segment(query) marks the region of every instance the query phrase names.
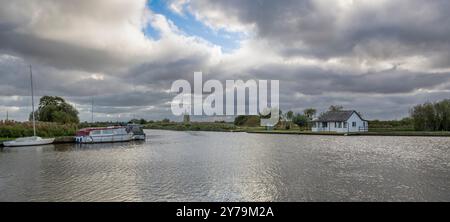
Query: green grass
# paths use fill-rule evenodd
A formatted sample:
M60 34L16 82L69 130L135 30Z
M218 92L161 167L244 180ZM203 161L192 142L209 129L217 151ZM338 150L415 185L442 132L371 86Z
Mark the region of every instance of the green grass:
M145 125L144 129L161 129L166 130L187 131L221 131L225 132L240 131L237 127L230 123L217 123L195 122L187 123L165 122L157 122L153 123L150 123Z
M368 131L370 132L354 133L350 133L350 135L365 135L372 136L370 135L377 136L429 136L450 137L450 131L392 131L378 132Z
M77 124L64 124L66 125L53 123L36 122L36 128L37 136L43 137L45 138L52 137L71 136L75 135L78 128ZM33 129L32 124L27 122L26 123L10 122L5 123L0 123L0 138L5 138L9 140L9 138L13 138L33 136Z
M316 135L344 135L339 133L329 132L312 132L306 129L301 129L297 128L288 130L283 129L267 130L263 127L259 126L236 126L232 123L220 122L193 122L189 123L163 122L153 122L145 125L145 129L157 129L183 131L207 131L230 132L243 132L254 133L277 134L293 134ZM410 128L369 128L369 132L353 133L349 133L349 135L388 136L450 136L450 131L414 131ZM37 122L37 135L45 138L52 137L60 138L65 141L65 140L69 141L71 139L69 138L62 139L64 137L73 137L78 129L84 127L84 125L69 124L63 125L61 124ZM0 141L12 140L18 137L33 136L33 129L31 123L4 122L0 122Z
M283 130L277 129L275 130L250 130L246 132L248 133L252 133L271 134L282 134L307 135L343 135L343 134L332 132L315 132L309 131L291 130Z
M0 137L0 142L3 141L7 141L17 139L15 138L10 138L4 137Z
M370 132L365 132L347 133L348 136L427 136L446 137L450 137L450 131L394 131L376 132L368 131ZM306 135L345 135L345 133L325 132L297 131L299 130L249 130L248 133L252 133L273 134L285 134Z

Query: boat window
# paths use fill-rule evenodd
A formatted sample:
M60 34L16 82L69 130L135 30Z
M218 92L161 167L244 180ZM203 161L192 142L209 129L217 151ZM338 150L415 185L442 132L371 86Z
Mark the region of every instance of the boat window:
M113 134L113 130L103 130L103 132L101 133L106 134Z
M99 130L93 130L93 132L92 130L90 134L93 135L100 135L101 133L101 131Z
M126 129L124 128L118 128L120 129L115 129L114 132L114 134L118 134L117 135L121 134L125 134L126 133Z

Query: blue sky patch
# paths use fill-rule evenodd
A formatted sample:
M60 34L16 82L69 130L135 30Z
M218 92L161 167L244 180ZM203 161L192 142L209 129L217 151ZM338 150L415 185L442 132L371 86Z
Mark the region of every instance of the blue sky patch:
M186 10L184 14L180 15L172 11L169 7L166 1L158 0L150 0L148 3L148 7L155 13L164 15L167 19L173 22L178 28L181 31L188 36L195 36L203 39L213 44L221 47L223 52L227 53L239 48L240 44L240 40L243 39L244 34L237 32L229 32L222 29L218 30L214 30L207 26L202 22L197 20L194 15L193 15ZM159 32L150 25L144 29L145 35L151 38L156 40L160 38Z

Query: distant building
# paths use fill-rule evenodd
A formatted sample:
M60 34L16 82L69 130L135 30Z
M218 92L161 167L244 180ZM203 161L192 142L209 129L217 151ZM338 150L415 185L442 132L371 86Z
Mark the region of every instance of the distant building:
M190 123L190 115L188 114L184 114L183 119L183 123L186 123L184 124L189 123Z
M312 129L313 132L335 132L339 133L356 132L368 132L368 121L363 119L356 111L352 110L347 110L345 111L330 111L323 114L319 117L313 120Z

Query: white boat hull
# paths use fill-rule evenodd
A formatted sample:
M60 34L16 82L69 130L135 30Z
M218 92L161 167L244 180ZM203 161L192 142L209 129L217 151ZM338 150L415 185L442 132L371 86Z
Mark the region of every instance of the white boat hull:
M76 142L79 143L102 143L121 142L127 142L133 140L133 135L131 134L125 134L123 135L112 135L92 136L79 136L75 138Z
M31 137L29 138L23 138L16 140L3 142L3 145L6 147L14 147L27 146L31 146L44 145L51 144L54 142L54 138L44 139L43 139L39 137L35 138Z

